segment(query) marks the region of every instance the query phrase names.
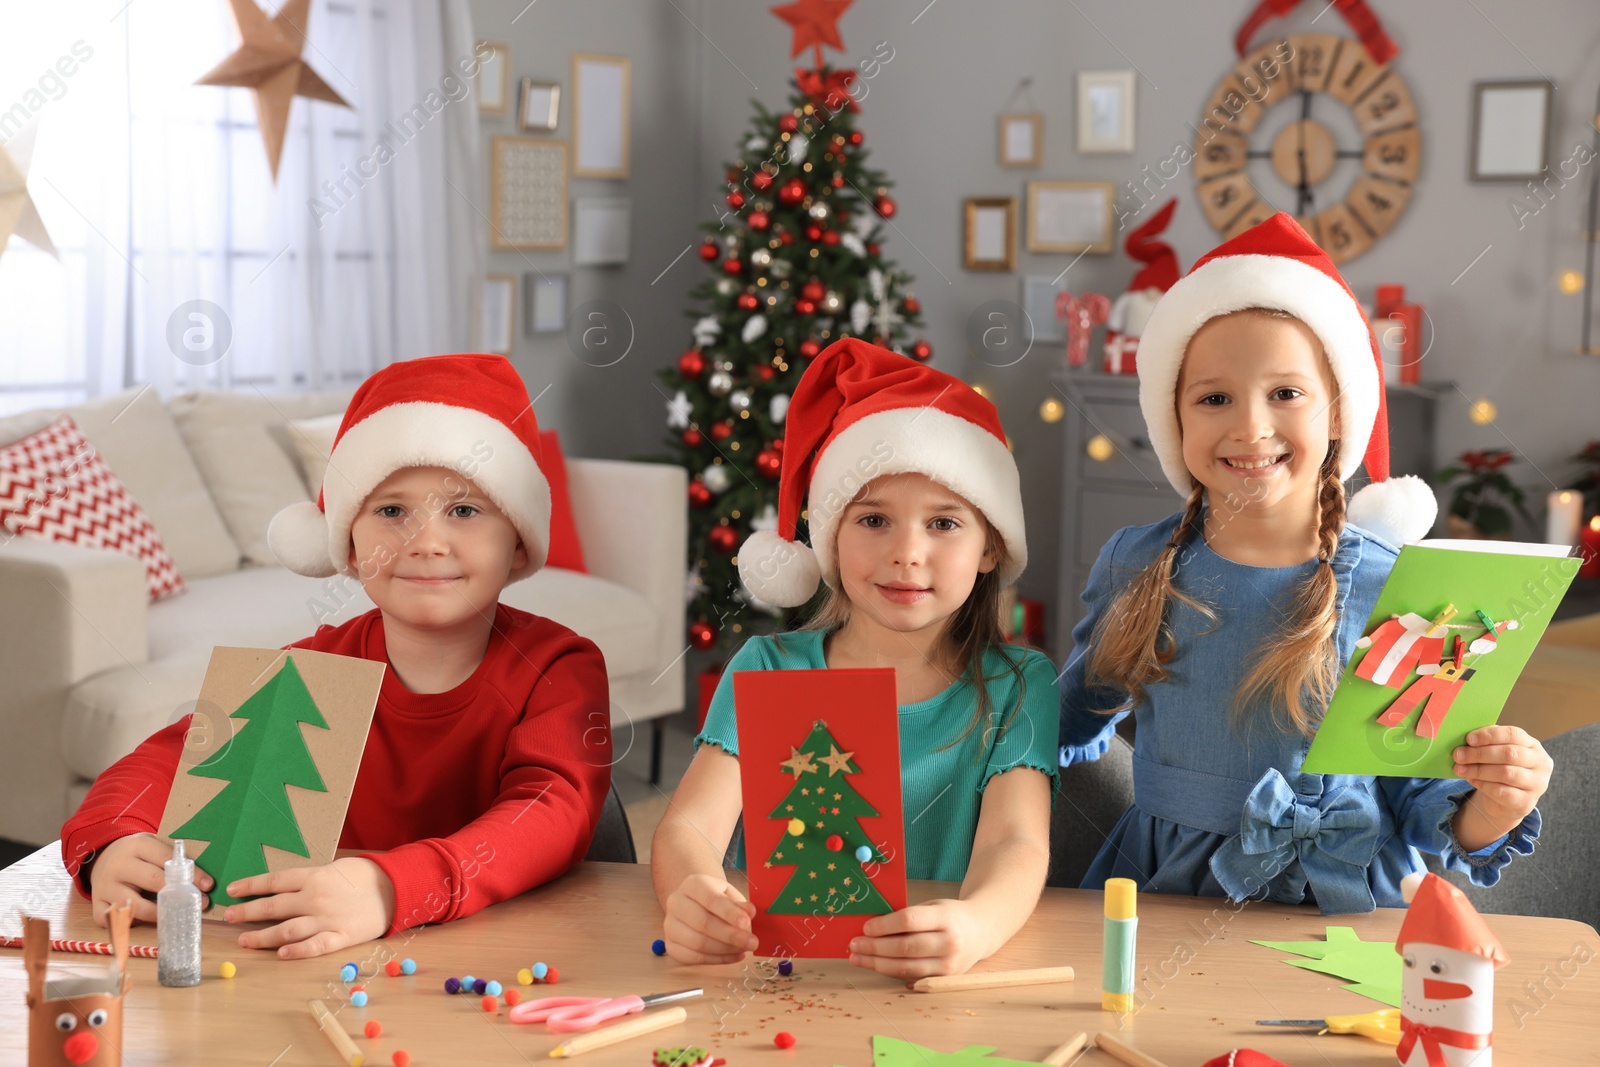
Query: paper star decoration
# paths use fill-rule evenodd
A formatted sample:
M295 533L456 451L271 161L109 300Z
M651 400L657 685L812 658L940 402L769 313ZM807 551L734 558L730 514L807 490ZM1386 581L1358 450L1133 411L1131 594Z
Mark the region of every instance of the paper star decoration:
M667 403L668 413L667 421L670 428L683 429L688 428L693 410L692 404L683 391L678 389L675 396Z
M195 83L203 85L252 88L259 127L262 133L272 177L275 183L293 97L298 95L347 107L351 106L302 60L306 41L310 0L287 0L271 19L251 0L229 0L242 41L238 49Z
M854 0L798 0L792 3L771 7L771 12L794 28L790 56L798 56L807 48L815 48L816 64L819 69L823 66L821 47L824 45L842 51L845 47L836 25L837 21L852 4Z
M792 771L797 777L803 773L815 773L817 769L816 765L812 761L814 753L801 753L791 745L791 758L779 764L785 769Z
M38 125L30 124L0 146L0 255L13 234L31 243L53 256L59 257L27 188L26 181Z
M821 758L821 762L828 766L830 779L835 773L851 773L853 769L849 763L854 752L839 752L835 746L830 743L830 754Z

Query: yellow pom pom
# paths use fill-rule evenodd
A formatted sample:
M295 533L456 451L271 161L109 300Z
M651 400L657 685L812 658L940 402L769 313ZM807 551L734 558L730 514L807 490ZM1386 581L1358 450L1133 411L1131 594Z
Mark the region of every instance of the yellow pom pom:
M517 979L520 985L527 986L533 984L534 978L531 969L526 967L521 969L517 972Z
M788 824L788 833L794 836L799 836L805 831L805 825L804 821L798 818L792 818Z
M225 979L230 979L234 978L237 972L235 965L231 962L223 962L219 969L220 976Z

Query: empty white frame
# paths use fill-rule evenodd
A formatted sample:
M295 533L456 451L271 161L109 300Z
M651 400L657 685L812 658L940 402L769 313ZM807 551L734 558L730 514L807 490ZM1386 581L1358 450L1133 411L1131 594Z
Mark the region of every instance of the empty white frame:
M520 82L519 126L522 130L530 132L552 131L557 129L560 87L557 83L539 81L525 76Z
M573 252L575 265L614 265L627 263L630 253L631 200L627 198L586 198L575 200Z
M1033 252L1108 252L1112 250L1112 230L1114 186L1111 182L1034 181L1028 183L1027 248Z
M1078 101L1077 114L1077 150L1081 153L1132 153L1135 148L1135 94L1136 72L1128 71L1079 72L1077 80Z
M999 119L999 163L1005 167L1038 167L1042 159L1042 140L1043 116L1037 112L1002 114Z
M485 277L482 290L481 308L482 312L481 325L484 351L510 356L513 346L515 311L515 279L513 275L491 274Z
M571 72L574 157L572 172L574 176L606 178L626 178L629 173L630 114L629 109L630 61L625 57L574 53Z
M1470 177L1474 181L1518 181L1539 180L1543 175L1547 161L1553 86L1544 81L1474 82L1474 97Z
M481 56L488 53L480 62L477 78L478 108L481 115L502 116L508 112L510 89L510 45L505 42L483 40L477 43L476 53Z
M529 334L559 332L565 329L567 301L567 274L541 274L530 272L524 275L525 330Z
M991 198L967 198L964 203L965 224L964 243L964 266L966 270L1006 271L1015 270L1015 199L1008 197Z

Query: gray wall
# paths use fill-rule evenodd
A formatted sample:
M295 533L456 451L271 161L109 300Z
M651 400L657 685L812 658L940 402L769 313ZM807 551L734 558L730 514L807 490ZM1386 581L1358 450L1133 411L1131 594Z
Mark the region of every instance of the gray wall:
M1022 275L1057 275L1072 257L1021 254L1015 276L961 270L961 200L979 194L1024 197L1028 179L1135 180L1190 140L1203 103L1233 60L1232 34L1252 3L1078 0L1074 3L858 0L839 23L848 51L831 57L840 66L870 55L879 40L891 43L895 57L871 83L860 121L873 162L893 178L900 210L885 252L915 274L938 367L988 385L1011 435L1025 486L1032 563L1021 584L1025 594L1051 599L1055 582L1061 434L1036 414L1062 356L1058 343L1042 344L1014 368L995 369L966 353L966 318L987 299L1019 300ZM1600 432L1600 359L1577 356L1580 297L1558 294L1553 281L1563 269L1579 268L1591 163L1520 229L1508 202L1518 195L1532 208L1539 205L1521 186L1466 181L1472 81L1548 77L1558 86L1550 159L1555 166L1593 136L1588 123L1600 78L1600 8L1590 0L1414 0L1377 6L1402 53L1396 63L1416 98L1424 139L1424 164L1414 198L1390 235L1345 271L1363 299L1381 282L1401 281L1431 315L1436 337L1423 376L1457 383L1440 410L1437 452L1510 445L1525 457L1513 470L1541 507L1545 491L1570 476L1564 458ZM649 283L710 217L724 163L750 120L752 96L774 106L786 100L789 32L761 3L703 0L650 3L540 1L511 27L522 0L473 0L480 35L512 40L514 73L566 76L567 52L616 51L634 58L634 175L628 182L574 182L574 194L621 187L635 202L634 262L624 270L575 272L575 299L602 292L627 307L640 327L639 347L619 368L596 372L549 342L520 339L519 362L536 391L544 377L556 383L538 413L567 432L584 455L620 455L654 448L662 433L663 408L649 372L677 355L687 335L682 296L705 269L689 255L653 287ZM1139 69L1137 148L1132 155L1080 156L1074 151L1074 95L1077 70ZM1035 170L1002 170L995 161L995 120L1023 75L1046 118L1044 165ZM1196 207L1187 171L1168 185L1181 204L1168 236L1185 268L1218 241ZM1121 251L1084 257L1066 277L1073 290L1119 294L1134 270ZM1348 32L1336 12L1309 3L1263 32ZM1467 419L1468 398L1492 398L1499 418L1483 427ZM493 269L526 271L516 254L496 253ZM564 263L565 253L528 254L542 266Z

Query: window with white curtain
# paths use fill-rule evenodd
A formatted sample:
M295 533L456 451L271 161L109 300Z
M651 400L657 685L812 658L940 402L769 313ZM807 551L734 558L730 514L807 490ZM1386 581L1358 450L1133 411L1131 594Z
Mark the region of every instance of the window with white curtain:
M0 412L71 402L145 382L165 392L194 388L314 389L348 387L389 361L469 346L471 280L481 274L484 250L475 99L469 94L472 35L464 0L313 0L304 60L352 106L294 97L276 183L272 179L250 89L197 86L193 82L234 51L239 41L227 0L109 1L13 6L0 39L0 152L31 148L26 187L54 243L56 256L14 236L0 254ZM425 122L398 122L426 101ZM387 162L364 177L380 144ZM0 213L8 202L0 163ZM232 335L220 359L215 339Z

